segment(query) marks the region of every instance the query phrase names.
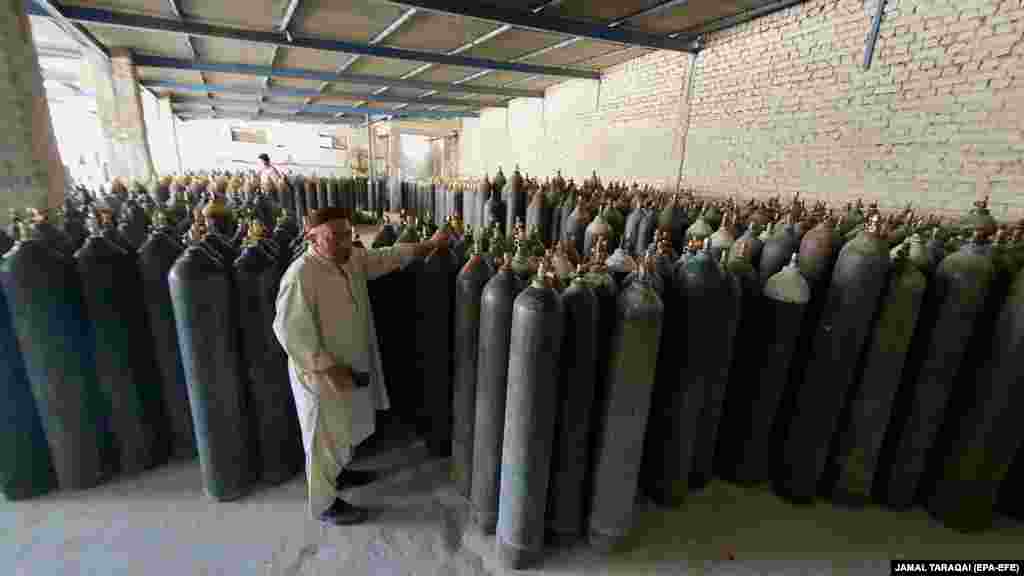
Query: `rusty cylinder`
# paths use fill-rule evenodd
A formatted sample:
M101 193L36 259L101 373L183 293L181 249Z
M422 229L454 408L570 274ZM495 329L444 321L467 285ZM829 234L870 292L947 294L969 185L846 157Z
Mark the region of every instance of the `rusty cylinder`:
M545 513L550 475L551 454L554 437L557 396L558 370L564 323L562 304L557 293L546 285L546 269L543 262L532 284L515 298L510 342L505 423L502 448L497 536L501 563L505 568L522 569L534 563L542 553L545 533Z
M887 282L889 255L880 216L873 215L866 229L843 247L833 273L821 321L814 337L813 355L806 369L805 380L797 393L794 413L787 432L780 472L776 484L777 491L791 500L801 502L813 501L824 469L832 438L849 391L856 384L857 370L865 344L875 322L882 294ZM762 269L766 263L762 254Z

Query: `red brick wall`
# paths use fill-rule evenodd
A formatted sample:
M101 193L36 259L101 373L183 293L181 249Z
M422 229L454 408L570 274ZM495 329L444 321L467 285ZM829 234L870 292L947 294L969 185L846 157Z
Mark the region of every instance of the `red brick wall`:
M990 194L994 214L1000 218L1024 216L1024 0L889 0L870 70L862 69L866 41L877 0L813 0L710 36L695 61L692 89L687 99L685 86L690 55L656 51L607 70L602 82L571 81L548 88L545 100L514 100L507 109L486 110L481 118L464 121L460 144L460 172L473 177L518 164L524 170L544 177L561 168L566 176L580 178L595 170L606 179L621 178L675 186L682 159L684 186L742 197L794 193L836 202L863 196L890 208L908 203L938 212L962 213L979 197Z
M712 36L697 61L691 98L684 181L696 187L743 195L800 194L835 201L861 196L891 206L909 202L943 212L963 212L977 197L990 194L996 217L1024 216L1024 2L989 0L892 0L887 3L872 66L866 72L861 65L876 0L814 0Z

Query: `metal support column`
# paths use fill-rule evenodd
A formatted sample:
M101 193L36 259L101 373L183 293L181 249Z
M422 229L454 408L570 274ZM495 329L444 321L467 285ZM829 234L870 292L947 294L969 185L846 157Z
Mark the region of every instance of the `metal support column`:
M374 129L369 113L366 117L368 136L368 193L370 197L371 205L379 218L382 212L382 208L378 202L374 162Z

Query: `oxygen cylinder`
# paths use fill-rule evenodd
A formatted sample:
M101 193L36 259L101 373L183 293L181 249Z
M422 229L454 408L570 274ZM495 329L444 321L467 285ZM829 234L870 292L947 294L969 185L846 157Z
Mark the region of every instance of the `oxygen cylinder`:
M558 294L546 284L546 265L542 262L532 284L515 297L509 353L507 393L501 464L497 536L501 563L507 568L522 569L538 560L543 551L545 531L545 518L558 397L558 371L564 324L562 304Z
M305 203L307 214L311 213L319 208L319 200L317 188L318 182L318 178L314 177L310 177L305 179L304 185Z
M248 429L243 387L239 365L239 341L232 301L232 284L225 261L206 244L201 242L189 247L172 267L168 277L182 361L184 366L205 494L214 500L229 501L243 496L248 489L249 479Z
M547 230L548 234L547 238L549 243L557 243L562 237L562 226L564 222L565 213L563 209L565 199L560 190L556 188L554 193L548 200L548 213L549 221Z
M737 407L736 417L728 422L734 427L729 433L731 438L735 438L737 453L732 473L726 472L726 478L744 484L756 484L772 478L775 470L774 462L778 460L784 438L780 435L788 420L788 414L778 412L788 383L789 368L795 349L807 303L810 298L810 288L799 270L797 257L794 253L789 265L769 279L765 284L761 301L763 324L772 328L767 335L762 334L766 347L752 359L758 374L757 384L750 386L747 393L740 396L742 403L733 404ZM750 414L745 420L740 414Z
M305 178L301 175L296 175L292 183L293 195L296 207L297 216L300 229L304 227L307 218L312 209L307 203L306 188Z
M0 379L4 401L0 403L0 489L7 500L19 500L35 497L55 489L57 484L45 436L19 349L4 293L0 290Z
M750 425L753 394L761 378L756 360L757 351L762 347L762 335L760 331L764 324L764 308L758 275L749 258L750 244L737 241L732 247L728 256L723 253L723 257L731 260L725 267L726 273L733 281L733 290L736 296L739 315L733 340L734 352L731 359L720 427L721 433L716 445L715 468L725 479L736 480L737 462L742 453Z
M479 350L480 344L481 301L484 287L493 275L493 270L482 257L480 240L474 244L473 254L458 274L455 295L455 317L453 417L453 430L452 465L457 491L468 499L472 493L471 489L473 466L473 447Z
M3 258L0 273L9 314L47 444L59 487L64 490L89 488L98 485L110 471L106 467L112 448L109 426L109 416L97 383L94 337L84 316L81 285L72 260L56 252L41 239L36 225L33 230L24 230L20 241Z
M759 274L760 278L765 281L784 267L790 259L792 254L800 248L800 242L795 234L793 222L794 217L791 213L785 225L776 225L775 230L763 246L761 254Z
M760 226L756 221L751 220L743 234L737 239L730 251L730 257L737 252L743 245L745 252L749 255L746 259L758 274L760 280L759 269L760 257L763 247L763 243L758 237L761 230Z
M967 354L969 346L979 330L990 329L982 321L996 271L991 255L990 239L996 227L984 204L980 203L981 214L976 214L971 225L974 229L973 240L941 261L933 280L933 287L921 313L922 321L931 320L930 331L919 332L928 345L914 374L908 374L908 384L899 396L890 428L883 481L886 503L896 509L912 506L920 495L927 499L931 485L924 479L930 450L935 446L947 451L951 440L941 429L944 419L955 423L962 414L963 405L970 402L975 385L974 360Z
M561 538L573 539L581 535L584 524L586 503L585 475L592 457L587 447L593 418L593 403L598 367L598 332L599 306L596 293L587 285L581 265L569 285L561 295L563 312L565 319L557 388L558 392L555 440L551 460L552 472L547 508L548 526L551 532Z
M534 192L526 210L526 224L527 230L533 231L535 229L539 231L541 241L546 246L550 242L549 223L550 218L548 214L549 210L544 192L538 188Z
M525 183L517 165L512 176L501 190L503 199L506 207L505 220L505 234L511 236L514 230L514 226L517 221L525 221L526 217L526 198Z
M704 399L699 415L693 447L694 461L690 470L689 481L690 489L700 488L709 481L718 428L732 354L732 341L738 316L738 290L733 281L711 257L711 241L710 237L704 241L704 247L680 271L680 283L684 285L686 293L687 320L691 330L699 330L700 335L691 332L688 339L687 366L683 376L704 390Z
M906 252L900 251L895 259L888 288L881 305L880 315L866 352L862 380L852 399L848 416L840 423L837 448L825 476L825 485L830 488L834 485L832 494L834 502L861 505L869 503L879 455L890 418L893 401L899 388L905 360L918 319L918 315L927 284L925 277L907 257Z
M633 208L626 217L624 228L623 240L620 246L632 254L636 254L638 246L638 236L639 228L644 212L638 200Z
M82 283L86 314L96 339L95 359L99 386L109 406L115 443L116 469L125 474L135 474L166 461L169 449L169 433L165 430L159 373L154 372L153 337L146 322L146 314L141 297L141 280L134 255L102 237L100 223L95 223L94 233L76 253L75 258Z
M602 214L600 212L587 226L584 233L584 240L583 249L581 253L586 259L592 257L593 248L597 239L603 238L612 243L612 230Z
M637 237L636 246L632 252L639 256L647 250L647 245L651 243L654 239L654 233L657 229L657 212L650 208L644 208L640 216L640 223L637 224Z
M304 456L294 403L290 388L286 354L278 342L272 328L275 314L275 305L280 279L280 270L277 259L265 240L260 239L261 229L253 230L241 255L234 263L235 273L235 287L239 308L247 312L240 316L244 365L248 367L246 402L245 406L248 418L250 445L249 456L254 478L274 484L283 482L293 477L303 468Z
M641 277L630 285L618 298L608 366L606 391L598 410L603 423L600 427L600 439L595 453L594 484L589 529L590 543L599 549L609 550L627 536L631 528L645 434L661 337L664 310L661 300L646 279L653 272L647 260Z
M145 240L147 231L149 224L147 215L142 207L132 200L122 206L121 217L121 221L118 227L121 236L127 244L133 250L137 250Z
M506 213L505 203L501 200L498 192L494 191L484 205L484 212L488 227L496 223L500 224L502 229L504 228Z
M864 231L842 248L833 274L822 318L814 338L813 354L806 368L805 379L796 396L794 413L786 437L781 471L776 483L776 489L789 499L799 502L813 501L825 465L832 437L849 391L856 384L857 368L867 339L874 325L882 294L887 282L889 263L888 247L880 217L875 213ZM762 256L762 270L766 269L770 240Z
M451 255L446 251L433 253L425 259L417 275L415 295L416 314L416 348L423 400L419 414L420 425L430 452L439 457L449 457L452 447L452 382L449 362L450 354L448 343L451 301L448 280L448 261Z
M474 428L473 469L471 489L475 520L485 534L494 534L496 527L498 512L498 491L502 456L512 319L515 299L524 286L511 269L511 256L506 256L499 271L484 286L481 298L476 404Z
M1020 447L1024 445L1024 427L1020 425L1019 412L1011 408L1023 405L1020 382L1024 381L1024 364L1020 360L1024 344L1024 274L1018 272L998 318L989 356L976 381L977 386L970 409L957 424L957 438L941 461L940 477L927 503L930 514L939 519L948 527L962 532L983 530L991 527L997 494L1004 512L1020 517L1020 485L1011 470L1019 474ZM1016 453L1018 464L1013 464Z
M730 213L726 213L721 225L716 232L710 236L711 241L710 254L712 259L717 262L721 261L722 254L728 252L736 241L733 231L734 219Z
M168 282L168 273L184 249L171 234L169 229L159 224L140 249L138 255L144 300L155 353L156 367L160 375L164 409L170 434L170 455L175 458L193 458L196 454L196 446L184 372L181 360ZM162 223L159 216L156 221Z
M578 203L567 218L566 226L565 239L574 241L577 252L581 255L585 255L585 240L589 222L585 207Z
M325 208L330 206L330 196L329 191L330 181L330 177L324 177L317 179L317 206L320 208Z

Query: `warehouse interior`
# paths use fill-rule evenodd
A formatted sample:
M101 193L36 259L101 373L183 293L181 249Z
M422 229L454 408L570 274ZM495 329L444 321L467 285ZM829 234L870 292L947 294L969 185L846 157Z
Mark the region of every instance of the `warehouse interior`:
M17 0L0 5L0 113L8 133L0 166L0 313L0 369L5 390L0 427L0 562L20 574L767 574L884 574L897 560L1020 561L1024 542L1024 396L1024 188L1024 3L1020 0L489 0L485 2L351 0ZM344 493L372 516L360 526L330 526L311 517L302 441L286 354L272 331L278 283L310 245L302 233L312 211L330 206L351 209L355 242L372 249L422 242L443 232L449 247L366 284L391 407L376 414L376 433L355 449L353 468L380 472L380 481ZM283 179L268 181L258 155L266 154Z

